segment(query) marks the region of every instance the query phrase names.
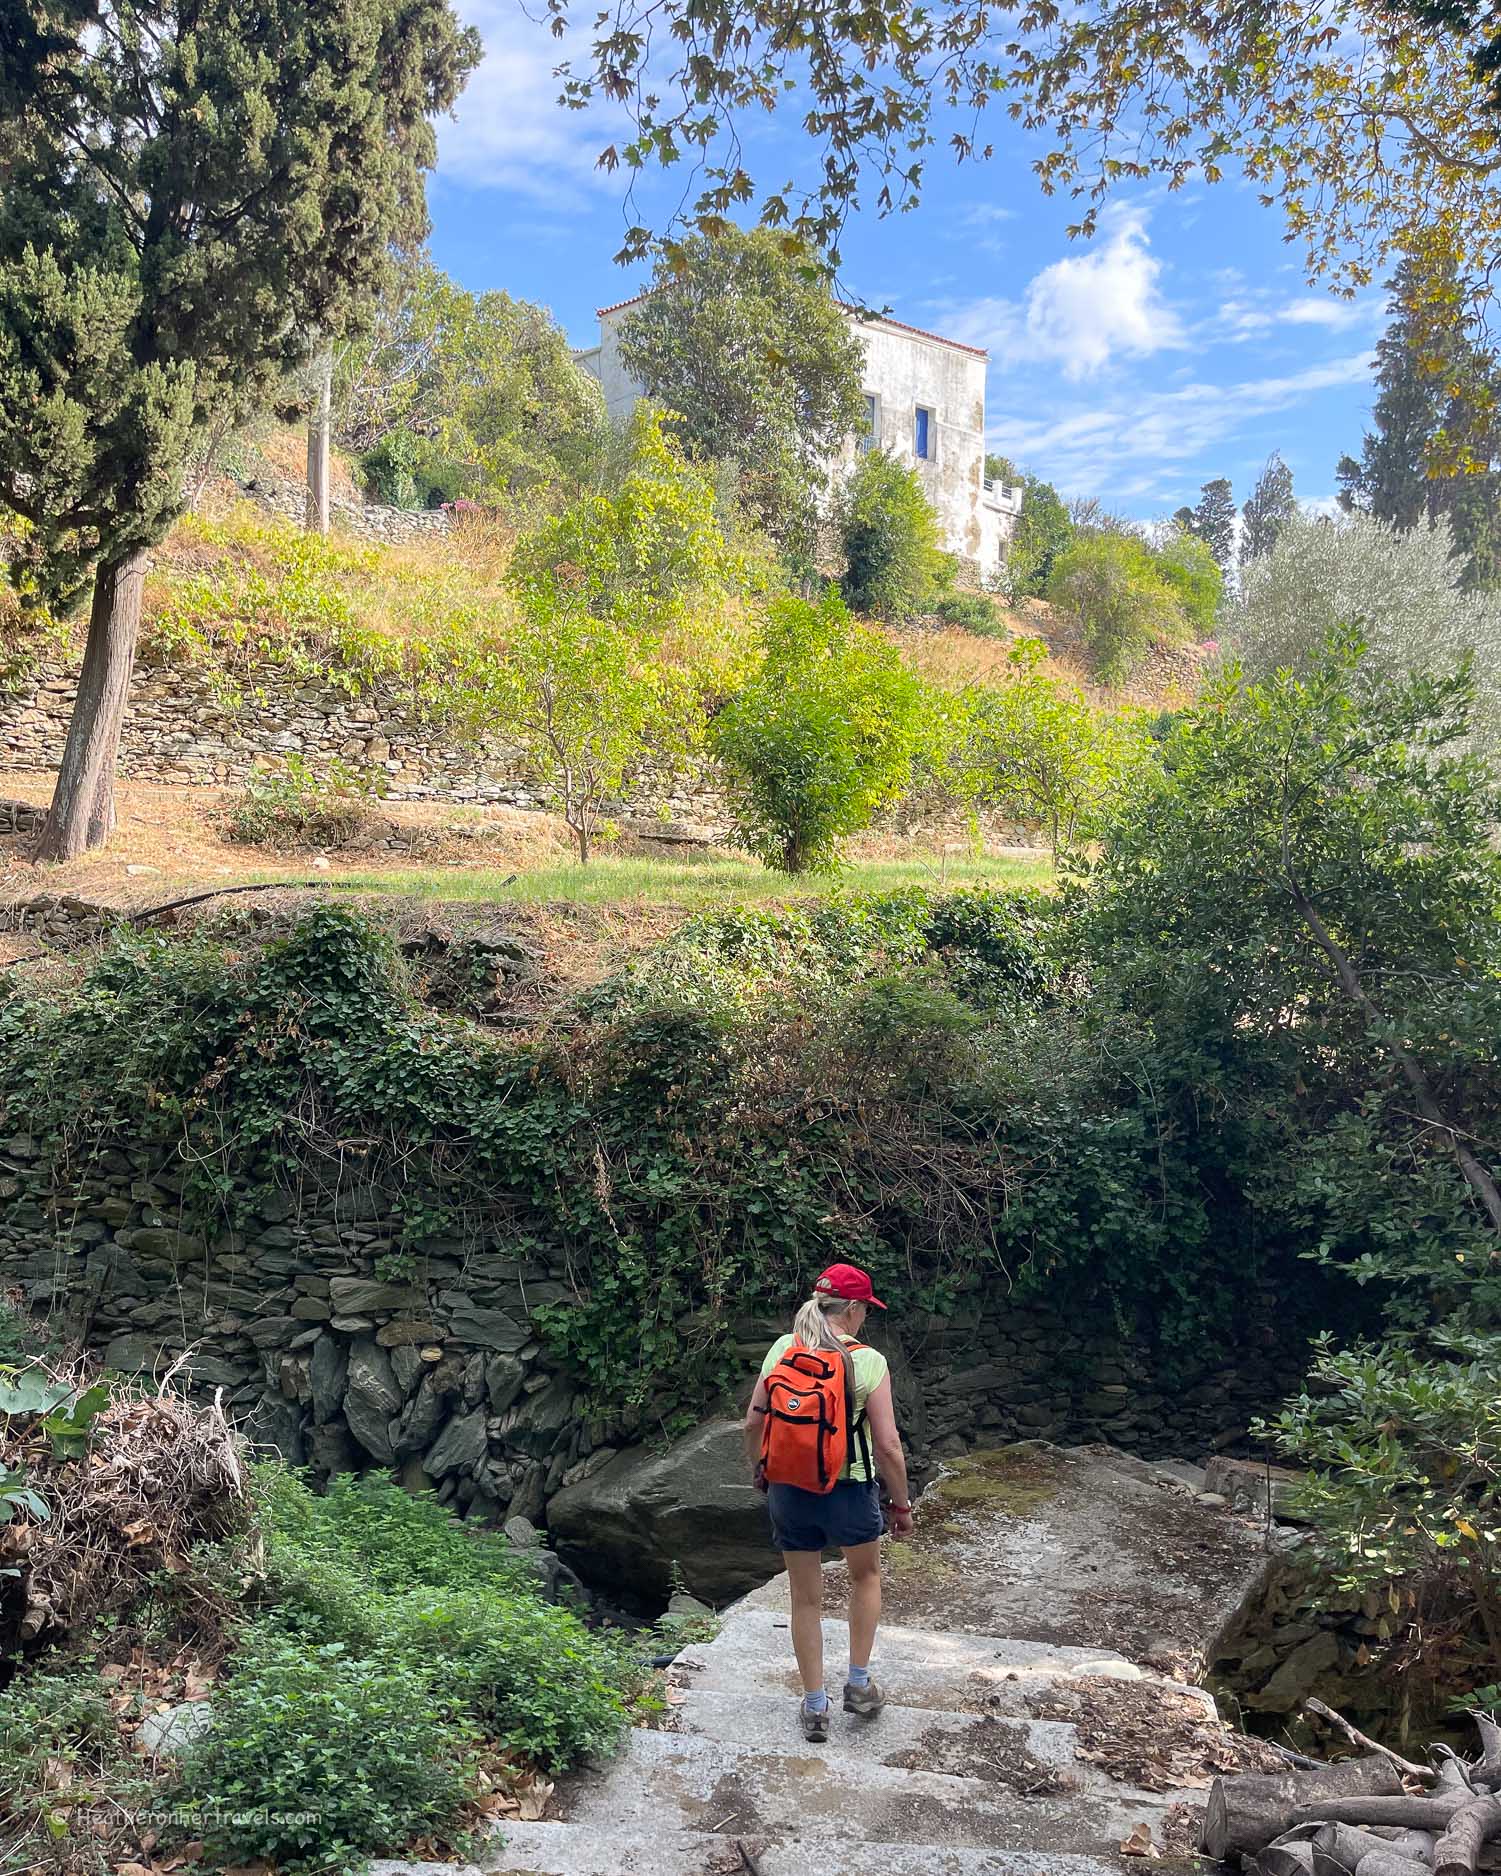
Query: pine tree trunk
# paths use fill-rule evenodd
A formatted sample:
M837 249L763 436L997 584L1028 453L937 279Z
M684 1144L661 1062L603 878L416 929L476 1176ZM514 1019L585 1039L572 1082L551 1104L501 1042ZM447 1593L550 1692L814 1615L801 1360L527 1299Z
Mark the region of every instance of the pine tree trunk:
M106 843L115 826L114 785L119 741L132 675L148 555L144 547L97 567L88 634L75 704L49 815L38 846L39 859L66 861Z
M330 527L329 488L332 377L333 364L332 349L326 345L314 357L316 384L308 431L306 531L327 535Z

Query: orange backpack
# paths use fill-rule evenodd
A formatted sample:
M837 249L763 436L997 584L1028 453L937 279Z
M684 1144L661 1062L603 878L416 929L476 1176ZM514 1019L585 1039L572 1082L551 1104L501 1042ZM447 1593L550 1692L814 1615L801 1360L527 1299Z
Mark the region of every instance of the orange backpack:
M856 1415L853 1365L848 1355L825 1349L809 1349L794 1341L766 1378L767 1399L762 1447L763 1474L768 1484L786 1484L824 1495L838 1483L853 1450L861 1454L867 1476L872 1476L864 1411ZM846 1351L864 1346L849 1342Z

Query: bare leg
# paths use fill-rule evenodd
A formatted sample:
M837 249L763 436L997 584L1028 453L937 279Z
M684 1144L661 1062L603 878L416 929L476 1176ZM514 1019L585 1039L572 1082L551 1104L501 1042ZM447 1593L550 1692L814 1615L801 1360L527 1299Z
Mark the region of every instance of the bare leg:
M822 1627L823 1588L821 1554L815 1551L783 1553L791 1597L791 1624L794 1649L805 1693L819 1692L825 1687Z
M843 1550L849 1576L850 1663L854 1667L868 1668L882 1607L882 1588L879 1540Z

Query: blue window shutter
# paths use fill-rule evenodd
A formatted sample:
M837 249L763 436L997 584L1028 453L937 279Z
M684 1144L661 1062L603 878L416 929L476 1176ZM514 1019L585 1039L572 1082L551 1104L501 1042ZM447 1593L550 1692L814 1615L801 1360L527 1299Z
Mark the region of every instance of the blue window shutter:
M915 448L918 458L927 460L929 453L929 411L922 407L916 407L916 425Z

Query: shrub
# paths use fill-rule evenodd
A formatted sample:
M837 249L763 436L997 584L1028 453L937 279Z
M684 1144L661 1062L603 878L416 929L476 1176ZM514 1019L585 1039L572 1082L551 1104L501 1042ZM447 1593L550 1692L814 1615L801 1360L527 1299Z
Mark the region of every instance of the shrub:
M1207 639L1213 635L1224 588L1224 576L1209 546L1197 536L1176 528L1154 552L1157 568L1177 596L1185 617L1199 639Z
M1317 662L1332 627L1353 626L1367 646L1356 680L1363 686L1424 671L1454 671L1466 654L1474 654L1475 699L1471 721L1479 742L1492 749L1501 741L1501 595L1463 589L1464 566L1455 559L1447 522L1421 522L1402 533L1366 515L1356 514L1333 521L1296 518L1283 525L1272 550L1243 569L1239 595L1226 609L1225 630L1249 678L1262 682L1282 666L1303 675Z
M304 756L294 753L285 758L280 769L254 771L241 792L220 810L220 828L230 842L274 849L343 846L357 837L368 819L367 805L374 791L366 777L335 757L321 777Z
M819 607L788 596L772 604L764 625L761 667L711 724L711 745L725 773L739 837L764 863L792 873L835 863L841 839L868 826L878 810L898 797L908 784L924 728L924 689L884 637L854 623L838 598L831 594Z
M387 1646L416 1666L426 1662L435 1683L471 1715L485 1735L550 1771L564 1770L588 1755L607 1752L617 1744L627 1721L610 1654L570 1611L522 1597L427 1587L392 1602Z
M1046 832L1056 860L1064 850L1093 837L1101 812L1131 779L1150 748L1150 732L1144 720L1136 715L1113 715L1093 709L1076 688L1049 679L1040 668L1046 649L1038 640L1024 640L1011 651L1012 681L999 687L975 686L962 693L947 762L950 783L963 800L1040 824Z
M844 485L837 512L846 569L842 587L847 602L856 610L892 623L904 623L923 611L941 583L944 566L937 521L916 472L882 450L866 452Z
M1002 635L1003 629L995 602L988 595L975 592L954 592L939 599L933 608L934 616L944 624L987 636Z
M1130 676L1153 642L1182 636L1187 623L1181 600L1145 542L1128 534L1104 532L1082 534L1055 560L1048 584L1048 598L1070 613L1104 681L1117 684Z
M210 1814L204 1839L215 1854L236 1865L264 1856L284 1866L355 1869L367 1853L394 1848L420 1833L453 1826L473 1788L472 1736L456 1715L452 1702L435 1694L429 1674L399 1654L361 1655L337 1643L313 1645L262 1622L248 1631L215 1697L213 1726L184 1754L182 1800Z
M400 509L409 510L421 506L414 472L416 460L416 439L407 431L399 429L391 432L360 458L360 471L366 490L374 499Z

